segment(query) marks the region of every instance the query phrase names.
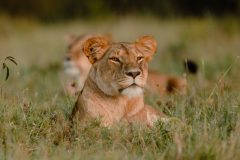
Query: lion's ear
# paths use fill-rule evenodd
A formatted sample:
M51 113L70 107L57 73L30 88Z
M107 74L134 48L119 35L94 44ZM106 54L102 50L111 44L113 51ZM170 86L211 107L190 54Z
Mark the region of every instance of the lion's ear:
M136 40L135 44L137 49L142 52L145 56L147 60L150 60L151 59L153 54L156 52L157 48L157 41L151 36L144 36Z
M72 45L73 42L77 39L77 35L73 34L69 34L65 36L65 42L66 42L68 46Z
M103 57L109 47L109 39L103 36L99 37L93 37L85 41L83 45L83 51L86 56L92 64L94 63Z
M111 34L110 33L106 33L101 36L104 37L110 42L114 41L113 40L113 38Z

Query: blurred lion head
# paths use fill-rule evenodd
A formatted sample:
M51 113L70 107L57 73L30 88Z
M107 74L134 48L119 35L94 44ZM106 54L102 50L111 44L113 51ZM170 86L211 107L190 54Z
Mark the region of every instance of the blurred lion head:
M88 39L95 36L101 36L98 34L85 34L81 35L69 35L67 38L67 44L68 42L66 54L64 60L64 71L65 71L68 82L66 85L67 90L70 94L74 95L81 91L87 77L90 69L92 65L89 61L88 59L83 52L83 45L87 39ZM102 35L100 35L111 41L111 35L106 34Z

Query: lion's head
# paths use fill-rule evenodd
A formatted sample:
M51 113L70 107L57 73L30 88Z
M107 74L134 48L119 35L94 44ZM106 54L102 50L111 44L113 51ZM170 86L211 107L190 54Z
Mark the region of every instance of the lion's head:
M118 94L126 95L130 97L141 95L143 93L143 89L146 83L148 74L148 63L151 58L156 51L157 47L157 42L153 37L149 36L144 36L131 43L122 42L116 43L111 43L107 38L103 37L93 37L87 40L83 45L83 51L91 63L92 67L90 71L90 77L97 85L106 95L115 96L120 95Z

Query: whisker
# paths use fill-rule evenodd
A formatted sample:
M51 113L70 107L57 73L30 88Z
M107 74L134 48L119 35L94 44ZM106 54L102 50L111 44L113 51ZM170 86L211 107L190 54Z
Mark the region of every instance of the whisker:
M120 81L129 80L131 78L129 78L123 77L125 78L117 79L116 80L116 81Z

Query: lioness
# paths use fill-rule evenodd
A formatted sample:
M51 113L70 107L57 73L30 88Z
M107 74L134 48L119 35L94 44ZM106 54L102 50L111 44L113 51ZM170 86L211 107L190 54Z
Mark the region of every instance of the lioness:
M88 34L84 35L78 36L73 35L69 37L69 41L68 45L67 54L64 60L64 67L68 77L69 77L69 81L67 83L67 89L70 94L74 94L81 90L88 75L90 69L92 65L88 60L88 59L83 52L83 44L86 40L90 38L99 35L93 34ZM151 91L158 93L162 95L170 93L176 93L184 94L186 91L187 80L183 77L177 77L164 74L160 74L154 71L149 70L148 78L146 88ZM112 41L112 40L111 36L106 34L107 35L100 35L106 38L110 41Z
M166 120L165 119L164 115L160 112L148 105L144 104L143 97L143 89L147 81L148 71L148 63L155 52L156 52L157 44L156 40L150 36L144 36L132 43L121 42L117 43L112 43L105 37L93 37L84 42L83 47L83 51L92 66L84 86L79 96L72 113L72 117L82 120L86 119L90 117L94 118L101 117L101 124L104 126L110 126L116 122L122 121L143 123L152 126L154 122L160 119Z

